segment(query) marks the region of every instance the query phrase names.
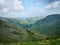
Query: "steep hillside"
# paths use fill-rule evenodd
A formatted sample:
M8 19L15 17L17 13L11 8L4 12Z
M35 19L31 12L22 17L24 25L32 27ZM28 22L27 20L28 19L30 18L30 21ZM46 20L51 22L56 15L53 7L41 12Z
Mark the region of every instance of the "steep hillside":
M13 42L11 43L15 42L19 42L32 41L36 41L42 39L41 37L40 39L40 35L36 32L28 29L23 28L20 24L21 23L15 22L16 21L8 18L6 18L0 17L0 44L1 42L4 43ZM41 36L44 37L44 35ZM46 36L45 35L45 37L46 37Z
M36 31L41 33L44 34L52 36L56 35L54 36L60 36L60 14L52 14L54 15L50 15L43 19L39 20L35 23L33 24L31 28L34 30L36 30Z
M17 22L13 21L9 20L11 19L5 18L0 18L0 42L16 42L26 40L24 39L28 37L27 36L26 29L23 29Z

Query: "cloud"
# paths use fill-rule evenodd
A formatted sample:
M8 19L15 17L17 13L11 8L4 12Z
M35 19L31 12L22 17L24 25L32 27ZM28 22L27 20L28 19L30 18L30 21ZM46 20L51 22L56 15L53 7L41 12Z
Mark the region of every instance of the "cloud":
M22 1L20 0L0 0L0 10L1 8L0 12L7 13L5 12L14 11L22 11L24 8L22 4Z
M60 6L60 1L56 1L44 7L46 9L50 9L55 8Z
M24 8L22 4L22 1L16 0L13 2L13 4L14 8L13 6L14 10L23 10Z
M53 3L53 7L57 7L60 6L60 1L55 2Z
M1 12L6 13L10 12L9 11L9 8L3 8L1 11Z
M3 0L0 0L0 5L3 4L5 4L7 2Z
M7 0L0 0L0 12L3 13L8 13L9 12L9 8L7 8L8 6L7 7L8 3Z

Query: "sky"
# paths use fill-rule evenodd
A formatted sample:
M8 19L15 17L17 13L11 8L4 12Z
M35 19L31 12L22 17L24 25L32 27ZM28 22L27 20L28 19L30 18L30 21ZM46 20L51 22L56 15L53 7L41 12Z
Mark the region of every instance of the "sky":
M0 0L0 16L5 17L11 18L11 17L15 18L13 17L31 17L42 16L42 17L52 14L60 14L60 0Z

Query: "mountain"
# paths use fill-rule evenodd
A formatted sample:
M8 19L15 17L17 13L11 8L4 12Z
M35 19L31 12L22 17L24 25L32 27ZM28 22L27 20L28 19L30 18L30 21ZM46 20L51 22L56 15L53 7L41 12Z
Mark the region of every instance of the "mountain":
M26 20L25 19L27 18L21 18L17 17L19 18L13 18L13 20L20 22L22 24L28 24L30 23Z
M50 15L45 18L38 20L34 23L28 28L28 27L26 26L30 24L24 21L19 19L9 18L0 17L0 44L1 42L4 43L10 43L13 42L11 43L19 42L21 43L22 42L35 41L39 41L43 40L48 39L51 37L60 37L60 14L52 14L54 15ZM24 24L24 22L25 22L25 23Z
M12 41L12 43L16 42L20 42L31 41L36 41L42 39L44 39L46 37L46 36L38 34L38 33L32 30L27 29L20 25L23 25L19 23L21 21L18 22L15 20L8 18L0 17L0 43L11 43ZM43 36L44 38L42 38Z
M21 26L24 28L25 28L29 25L31 24L27 21L23 19L12 18L11 20L16 22Z
M36 21L42 19L44 17L40 16L35 16L37 17L32 17L24 19L26 20L31 24L35 23Z
M25 33L25 29L21 28L23 27L21 26L16 22L11 20L12 19L4 18L0 17L0 42L13 42L22 41L24 37L23 36L27 37L25 36L28 34L21 32L24 30ZM21 35L22 35L22 36L21 37Z
M60 36L60 14L54 14L50 15L43 19L39 20L31 26L31 30L32 29L42 34L45 34L51 36Z

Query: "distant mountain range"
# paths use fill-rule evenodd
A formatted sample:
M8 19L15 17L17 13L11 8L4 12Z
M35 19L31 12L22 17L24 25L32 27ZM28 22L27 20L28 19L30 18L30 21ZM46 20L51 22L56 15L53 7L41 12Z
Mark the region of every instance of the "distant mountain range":
M31 23L31 24L37 22L35 21L45 18L41 16L36 16L38 17L32 17L24 19L26 20Z

